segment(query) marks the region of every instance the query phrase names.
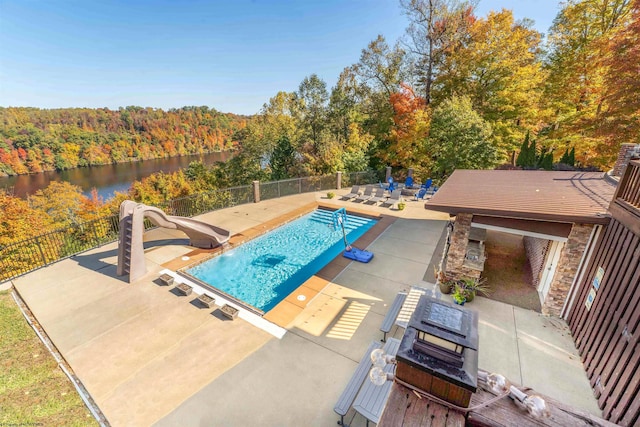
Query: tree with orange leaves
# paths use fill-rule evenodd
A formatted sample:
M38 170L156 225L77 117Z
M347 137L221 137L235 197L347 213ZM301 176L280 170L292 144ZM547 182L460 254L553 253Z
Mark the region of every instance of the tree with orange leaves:
M632 15L629 24L619 30L611 40L609 47L610 51L604 63L609 67L605 76L606 98L607 107L603 114L604 118L603 133L606 137L606 144L612 154L618 151L618 144L625 143L640 143L640 0L635 0L632 6Z
M430 115L425 99L416 95L413 89L408 85L403 83L400 90L391 94L390 103L393 108L393 124L389 136L389 144L381 150L380 157L388 166L406 168L410 166L416 168L418 172L429 170L431 158L428 152L426 142L429 129Z

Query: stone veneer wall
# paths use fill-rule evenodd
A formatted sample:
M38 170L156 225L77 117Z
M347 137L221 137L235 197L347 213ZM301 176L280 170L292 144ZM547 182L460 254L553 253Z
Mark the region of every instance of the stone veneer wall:
M463 265L465 258L473 214L457 214L451 236L449 251L447 255L446 268L447 275L454 278L460 278L464 276L474 278L480 278L481 271L468 268Z
M535 288L537 288L540 281L542 269L544 268L545 260L549 244L549 240L527 236L523 236L523 242L526 254L527 260L530 266L532 283Z
M591 224L573 224L571 231L561 253L553 280L546 298L542 307L542 313L546 315L551 315L559 317L567 296L576 274L580 262L582 258L594 226Z
M620 151L612 172L613 176L621 177L633 154L640 150L640 144L637 145L635 144L626 143L621 145Z

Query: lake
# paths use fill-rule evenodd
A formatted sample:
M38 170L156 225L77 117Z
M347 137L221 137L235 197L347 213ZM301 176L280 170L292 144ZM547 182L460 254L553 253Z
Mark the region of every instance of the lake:
M129 163L125 163L79 168L62 171L54 171L28 175L22 175L7 177L0 177L0 188L13 188L13 194L24 199L29 194L33 194L38 190L46 187L52 181L67 181L82 188L84 194L89 195L93 187L98 190L98 194L106 200L112 197L115 191L127 191L133 181L138 180L160 171L170 173L185 168L193 161L201 161L207 166L219 161L225 162L231 157L231 152L217 152L208 154L157 159Z

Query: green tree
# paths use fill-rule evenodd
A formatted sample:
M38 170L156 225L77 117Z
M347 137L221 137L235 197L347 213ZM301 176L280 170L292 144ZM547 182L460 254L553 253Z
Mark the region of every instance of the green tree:
M470 98L454 96L450 99L446 100L434 109L431 121L431 125L428 142L434 155L434 165L432 171L432 177L444 180L456 169L483 169L495 167L498 159L497 150L491 142L491 127L473 108Z
M285 134L278 141L271 155L270 161L271 171L271 178L274 180L279 180L291 177L288 172L294 168L296 159L295 157L296 153L289 139Z

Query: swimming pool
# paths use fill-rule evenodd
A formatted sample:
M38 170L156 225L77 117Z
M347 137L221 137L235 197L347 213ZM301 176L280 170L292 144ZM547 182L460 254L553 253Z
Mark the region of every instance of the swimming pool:
M338 255L344 250L342 227L335 225L333 211L318 209L313 212L280 227L264 235L187 270L186 273L215 288L263 312L267 312ZM345 233L348 242L354 242L375 224L376 220L346 214Z

